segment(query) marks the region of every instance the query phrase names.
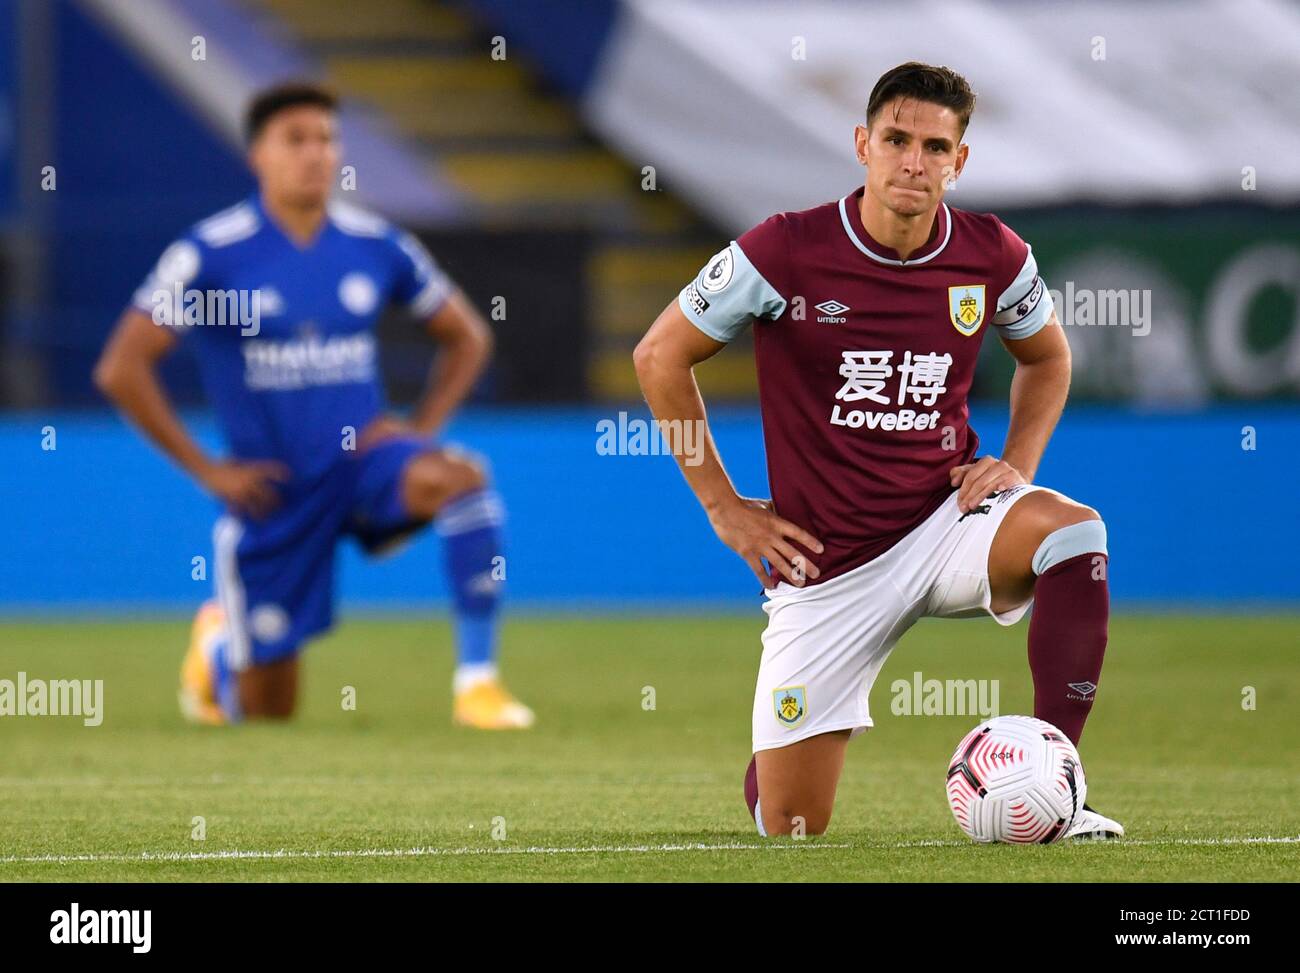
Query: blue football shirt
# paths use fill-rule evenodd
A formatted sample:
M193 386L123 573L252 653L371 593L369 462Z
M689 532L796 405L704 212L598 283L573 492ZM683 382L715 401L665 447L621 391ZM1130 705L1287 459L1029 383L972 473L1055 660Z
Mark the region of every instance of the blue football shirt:
M350 429L356 435L385 408L374 329L381 312L392 303L402 304L423 321L435 314L453 290L451 282L417 239L369 212L339 201L328 204L328 216L314 241L304 246L287 237L270 218L256 196L198 223L169 247L131 300L134 307L182 335L195 355L204 389L236 459L275 459L288 465L297 482L318 477L344 457Z

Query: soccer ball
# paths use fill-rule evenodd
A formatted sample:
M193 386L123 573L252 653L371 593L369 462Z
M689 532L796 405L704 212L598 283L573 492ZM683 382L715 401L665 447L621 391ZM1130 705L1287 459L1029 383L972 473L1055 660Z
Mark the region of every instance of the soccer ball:
M1066 736L1051 723L1027 716L1000 716L979 725L962 738L949 764L946 786L950 806L958 825L975 842L1052 843L1065 836L1086 799L1086 783L1078 751Z

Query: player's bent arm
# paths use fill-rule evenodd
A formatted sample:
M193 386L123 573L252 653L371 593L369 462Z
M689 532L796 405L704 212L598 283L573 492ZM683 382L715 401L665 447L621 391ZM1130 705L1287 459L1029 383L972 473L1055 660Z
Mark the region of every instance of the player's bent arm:
M1017 362L1010 393L1010 423L1002 459L1019 471L1027 481L1032 481L1048 442L1061 415L1068 395L1071 375L1071 352L1063 330L1054 311L1046 325L1027 338L1019 339L1004 338L1003 342Z
M94 369L93 380L96 387L153 442L184 469L199 480L203 479L214 463L186 431L175 412L157 375L157 363L173 350L178 340L170 328L158 325L141 311L131 308L124 313L111 335Z
M700 453L687 456L684 450L674 449L675 459L721 540L743 559L766 589L775 586L782 576L796 586L803 586L807 577L819 578L819 569L791 544L791 540L818 554L824 546L806 530L775 515L769 501L744 498L738 494L725 471L707 422L705 408L693 371L694 366L718 353L726 344L707 335L688 320L675 300L662 312L634 351L634 364L643 393L656 420L696 424L699 433L693 440L703 445Z
M412 416L412 425L422 434L431 434L440 427L469 394L491 358L494 340L490 327L461 291L455 290L427 322L427 329L441 349L434 364L428 386Z
M287 481L291 473L277 461L241 462L211 459L191 437L177 415L157 374L157 363L176 346L177 337L168 327L160 326L139 310L128 308L114 330L93 372L94 385L132 422L143 431L146 436L199 482L201 486L239 511L261 518L277 506L280 500L271 483Z
M706 511L711 514L724 506L741 501L724 468L707 423L705 406L693 373L694 366L717 354L726 344L710 337L689 321L674 299L658 317L634 351L633 359L639 383L655 419L697 424L703 435L695 440L704 444L698 462L675 449L675 457L688 483Z

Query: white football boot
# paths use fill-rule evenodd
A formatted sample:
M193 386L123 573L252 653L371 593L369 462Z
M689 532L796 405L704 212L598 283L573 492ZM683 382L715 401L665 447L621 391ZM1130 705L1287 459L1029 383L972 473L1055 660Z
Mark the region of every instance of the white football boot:
M1116 821L1096 812L1085 803L1077 814L1071 827L1065 837L1077 840L1105 840L1123 837L1125 832L1123 826Z

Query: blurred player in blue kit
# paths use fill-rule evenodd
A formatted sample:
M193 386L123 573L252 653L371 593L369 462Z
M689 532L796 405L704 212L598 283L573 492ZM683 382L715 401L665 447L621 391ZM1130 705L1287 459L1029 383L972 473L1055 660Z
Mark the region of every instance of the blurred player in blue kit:
M168 247L116 326L95 370L95 383L120 411L227 508L213 530L216 599L200 607L181 673L180 708L189 719L212 724L294 713L301 649L332 625L335 552L341 537L353 537L370 553L388 548L432 521L442 539L453 600L457 658L452 719L460 725L494 729L531 727L534 714L503 687L496 666L498 608L504 574L503 507L480 460L432 440L470 390L490 358L492 337L486 323L415 238L362 209L329 199L340 163L335 96L312 84L287 84L258 95L247 112L248 159L259 185L256 195L199 223ZM426 391L407 419L386 413L374 329L380 314L394 302L422 321L441 349ZM158 378L156 365L181 342L189 344L230 454L225 460L208 455L183 427Z

